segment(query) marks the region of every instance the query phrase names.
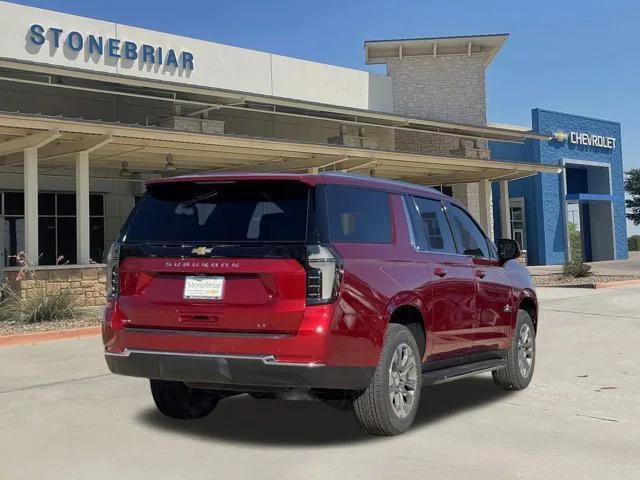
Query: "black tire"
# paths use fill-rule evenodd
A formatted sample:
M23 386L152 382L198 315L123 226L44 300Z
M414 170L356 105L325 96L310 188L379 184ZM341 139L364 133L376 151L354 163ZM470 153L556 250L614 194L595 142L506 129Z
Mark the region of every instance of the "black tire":
M521 390L527 388L531 381L533 375L535 364L535 330L533 322L528 312L519 309L511 347L510 347L507 353L507 367L493 372L493 379L495 384L500 388L504 390ZM522 330L528 328L530 335L530 341L526 342L525 349L526 358L531 360L530 366L526 374L523 374L519 365L522 348L519 344L519 340Z
M215 393L191 388L181 382L157 380L151 379L150 384L152 395L156 406L161 413L168 417L176 419L196 419L204 417L211 413L216 406L221 397Z
M356 418L361 427L368 432L375 435L395 435L405 432L413 423L419 403L421 390L421 360L418 347L414 337L407 327L397 324L389 324L378 364L371 383L353 402L353 410ZM390 397L390 388L396 388L390 385L390 369L395 350L401 347L407 354L410 352L415 362L415 383L411 405L405 416L400 416L396 411ZM409 346L408 350L404 349L403 345ZM404 392L406 387L402 386Z

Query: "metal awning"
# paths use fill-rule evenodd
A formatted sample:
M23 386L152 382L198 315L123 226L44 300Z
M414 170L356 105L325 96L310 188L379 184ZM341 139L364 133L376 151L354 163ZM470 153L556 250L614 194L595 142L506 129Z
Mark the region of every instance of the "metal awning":
M511 142L521 142L527 139L549 140L550 136L527 130L505 126L465 124L438 120L416 118L390 113L358 109L265 95L157 81L103 73L98 74L68 67L54 67L0 58L0 77L0 81L42 86L48 88L74 91L80 93L97 93L114 96L121 96L166 102L183 107L185 115L196 115L206 111L225 109L247 111L265 114L298 117L362 126L380 127L398 130ZM54 83L43 77L39 79L36 73L66 77L72 81ZM28 68L28 76L23 74Z
M123 161L128 162L128 169L135 173L163 173L168 154L180 173L211 171L302 172L313 169L317 171L345 171L403 180L426 185L468 183L483 180L513 180L541 173L558 173L560 167L526 163L376 150L266 138L194 133L156 127L133 126L113 123L24 114L0 113L0 173L7 168L20 168L22 161L21 153L14 147L25 142L19 139L48 132L59 134L54 140L38 149L38 157L42 173L73 168L74 152L89 151L90 167L120 168Z

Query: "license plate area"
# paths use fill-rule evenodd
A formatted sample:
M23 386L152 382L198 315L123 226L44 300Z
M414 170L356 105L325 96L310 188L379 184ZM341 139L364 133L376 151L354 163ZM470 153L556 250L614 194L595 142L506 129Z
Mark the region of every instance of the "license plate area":
M183 299L206 300L219 300L223 297L224 283L224 277L214 276L186 276L185 281L183 295Z

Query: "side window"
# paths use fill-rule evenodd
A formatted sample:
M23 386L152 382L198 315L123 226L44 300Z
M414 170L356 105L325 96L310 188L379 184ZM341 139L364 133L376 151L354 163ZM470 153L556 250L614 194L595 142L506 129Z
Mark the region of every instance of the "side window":
M334 242L353 243L368 243L387 244L391 243L391 216L389 194L384 192L334 185L329 185L326 189L326 197L329 234L329 239Z
M417 245L420 250L444 253L456 253L455 245L450 227L445 213L440 202L436 200L417 197L413 197L409 202L409 208L413 208L412 222Z
M449 214L456 237L462 254L478 257L493 258L492 250L489 246L488 240L476 224L468 214L460 208L449 203L447 210Z

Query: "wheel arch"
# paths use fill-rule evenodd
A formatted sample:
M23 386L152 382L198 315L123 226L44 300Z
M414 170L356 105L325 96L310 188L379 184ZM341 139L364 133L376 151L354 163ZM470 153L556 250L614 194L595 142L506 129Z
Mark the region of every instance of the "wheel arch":
M523 310L527 312L531 318L534 326L534 329L537 333L538 323L538 306L536 300L530 295L523 295L518 304L518 310Z
M423 305L418 297L410 294L400 296L390 303L388 309L388 319L387 324L393 323L404 325L410 330L416 340L420 353L422 359L424 359L427 352L428 334L429 329L426 321L426 317Z

